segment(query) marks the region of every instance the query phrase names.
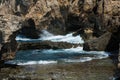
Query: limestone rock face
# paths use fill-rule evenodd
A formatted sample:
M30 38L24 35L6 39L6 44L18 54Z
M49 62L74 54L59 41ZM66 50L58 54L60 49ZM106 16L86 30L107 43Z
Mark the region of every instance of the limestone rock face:
M12 15L6 15L4 16L0 16L0 31L2 34L0 35L4 36L2 38L3 40L2 41L3 43L8 42L9 38L9 36L13 34L13 32L15 32L21 28L20 24L21 26L20 21L23 20L19 17Z
M118 45L120 42L120 36L119 38L120 34L120 13L119 15L120 11L120 1L116 0L98 0L97 3L96 9L95 7L93 10L93 11L97 11L94 13L101 15L101 16L101 20L99 17L100 17L99 15L98 17L98 18L94 17L91 19L90 17L90 20L93 20L95 18L96 20L97 26L96 24L97 28L98 29L92 29L94 30L93 34L98 35L97 39L93 39L92 37L92 40L88 39L88 42L86 39L86 43L84 45L84 49L87 50L102 50L111 51L118 50L119 46L118 48L119 45ZM110 36L105 36L107 31L110 32L109 35ZM100 24L101 23L103 24ZM102 31L104 32L101 32Z
M65 30L65 28L67 24L67 20L69 16L70 13L74 13L75 15L79 15L80 11L79 13L79 4L78 6L79 0L70 1L68 0L38 0L36 4L29 10L28 15L27 13L25 17L29 18L29 17L34 19L36 23L37 27L38 25L37 29L47 29L54 33L59 34L63 34L63 33Z
M8 15L2 16L0 16L0 40L1 38L0 43L1 47L0 48L0 56L1 60L3 60L12 59L15 55L15 54L17 47L17 41L16 43L15 39L17 32L21 27L20 21L21 21L23 20L19 17L12 15L6 14Z
M35 4L37 0L1 0L0 3L0 15L11 14L15 14L21 16L19 15L24 15L28 12L29 8Z
M25 20L20 17L13 15L7 14L9 15L1 16L0 17L0 60L6 60L13 59L15 56L16 50L17 52L18 45L17 41L15 39L18 34L22 34L30 38L37 38L39 37L37 33L37 29L36 31L35 26L34 20L30 19L27 19Z
M113 17L114 17L113 15L119 16L120 9L119 8L120 2L116 0L1 0L0 10L1 10L0 14L3 15L10 13L8 14L13 14L18 16L22 16L24 18L33 18L37 27L37 29L41 30L42 29L47 29L51 32L58 34L63 34L64 32L75 31L82 28L82 29L91 28L93 29L93 36L97 37L101 35L112 23L110 22Z

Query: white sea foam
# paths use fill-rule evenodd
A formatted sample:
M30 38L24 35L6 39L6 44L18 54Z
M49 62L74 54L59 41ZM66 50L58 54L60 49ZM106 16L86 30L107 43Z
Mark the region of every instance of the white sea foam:
M24 37L26 36L21 35L17 35L15 39L17 40L15 41L29 41L31 39Z
M76 62L84 62L93 60L93 58L89 57L82 57L79 59L64 59L65 62L75 63Z
M24 41L22 42L26 41L24 42L28 41L32 41L30 42L37 41L44 41L48 40L54 42L65 42L77 44L81 43L85 43L84 42L80 36L81 35L73 36L73 33L71 33L64 35L52 35L54 34L47 32L49 31L43 30L42 29L42 34L41 34L39 39L33 39L27 38L24 36L18 35L16 38L17 41Z
M24 61L21 60L19 61L9 61L5 63L10 64L25 65L31 65L42 64L46 65L44 64L56 64L58 62L56 61L42 61L44 60L36 61L27 61L27 62L23 60Z
M98 59L99 58L100 59L108 57L108 54L110 53L103 51L85 51L84 52L83 47L75 47L77 48L64 49L55 49L57 50L51 49L37 50L35 51L39 51L37 52L41 51L41 53L47 54L45 53L50 54L54 53L52 54L57 53L61 53L74 54L74 53L79 54L92 54L97 55L94 57ZM33 54L34 54L34 53L33 52ZM100 56L97 56L98 55Z
M41 53L48 54L61 53L65 53L69 54L74 53L72 54L77 53L81 53L82 50L83 52L83 47L75 47L77 48L64 49L55 49L57 50L51 49L47 49L41 50L35 50L39 52L40 51ZM34 54L34 53L33 52L33 54Z
M23 52L19 54L20 55L15 57L17 57L16 59L16 60L8 61L7 63L22 65L27 65L42 64L55 64L59 62L60 61L62 61L66 63L70 63L83 62L90 61L96 59L100 59L107 58L109 54L107 52L101 51L84 51L83 52L82 47L76 47L78 48L63 49L59 49L55 50L51 49L37 50L32 50L30 51L29 49L29 52L25 52L25 55ZM81 56L81 54L84 54L89 55L85 57L86 56ZM78 58L76 60L75 56ZM94 56L89 56L91 55L92 55ZM19 58L18 61L17 58L18 58ZM62 57L65 56L67 57ZM78 54L76 55L74 54Z
M39 35L41 36L39 37L48 37L55 36L53 34L45 30L40 31L43 33Z
M65 42L77 44L81 43L85 43L84 42L80 36L81 35L73 36L73 33L69 33L71 34L63 35L57 35L48 37L44 37L40 39L43 40L49 40L53 42Z

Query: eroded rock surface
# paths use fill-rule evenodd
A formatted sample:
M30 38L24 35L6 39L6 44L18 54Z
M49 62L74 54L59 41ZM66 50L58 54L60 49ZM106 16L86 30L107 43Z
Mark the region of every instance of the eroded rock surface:
M35 28L34 20L30 19L27 19L25 20L20 17L13 15L9 15L11 14L7 15L0 16L0 60L6 60L13 59L15 56L16 50L17 52L18 45L17 41L15 39L18 34L22 34L28 36L26 37L34 38L38 38L37 30Z
M15 55L15 54L17 47L17 43L15 39L17 32L21 27L20 25L20 21L23 20L21 18L17 16L11 15L7 14L9 15L1 16L0 17L0 40L1 38L0 42L0 46L1 44L0 51L1 49L0 53L1 57L0 55L1 60L7 59L5 60L9 59L12 59Z
M46 41L42 41L40 42L26 42L28 43L25 42L19 43L19 48L17 49L22 50L28 50L31 49L29 50L34 49L63 49L74 48L80 46L82 46L82 44L74 44L63 42L56 42Z

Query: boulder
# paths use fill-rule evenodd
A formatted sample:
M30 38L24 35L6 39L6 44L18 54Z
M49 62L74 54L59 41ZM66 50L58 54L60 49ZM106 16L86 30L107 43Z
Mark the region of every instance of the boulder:
M90 40L84 43L83 46L84 46L83 49L89 51L103 51L107 48L106 47L108 44L111 37L112 33L108 32L106 33L99 37L100 38Z
M84 45L84 48L82 49L89 51L115 51L119 49L120 38L119 37L119 33L115 33L107 32L106 33L99 37L100 38L90 40L84 43L83 47Z

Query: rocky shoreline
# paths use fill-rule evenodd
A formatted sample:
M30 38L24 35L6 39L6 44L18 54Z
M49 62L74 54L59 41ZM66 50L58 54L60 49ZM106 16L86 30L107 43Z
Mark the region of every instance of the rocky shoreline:
M109 59L96 60L90 61L83 63L64 63L54 64L38 65L40 64L25 66L19 66L2 68L1 70L0 77L1 75L0 79L2 80L4 79L7 80L5 79L12 80L62 80L60 79L65 80L113 80L113 74L115 74L115 71L114 71L116 67L113 65L112 60L108 58Z
M0 8L1 12L0 13L0 22L1 26L0 31L1 35L0 36L1 50L3 45L4 46L11 47L5 51L7 52L3 52L2 54L7 53L11 53L11 54L16 52L17 51L12 49L14 48L17 49L17 44L15 40L16 35L20 34L24 34L28 37L34 38L38 38L38 33L39 35L41 30L45 29L49 31L54 34L64 34L70 32L76 32L75 35L79 33L86 42L85 48L89 46L89 50L104 50L105 50L108 44L109 48L109 49L113 49L112 52L114 49L113 44L116 48L118 46L120 39L120 35L120 30L119 25L120 27L119 17L120 19L119 10L120 12L119 6L120 2L116 0L88 0L78 1L80 0L70 1L66 0L66 1L61 0L55 1L57 0L45 1L34 0L28 1L29 0L24 1L12 0L13 1L2 0L0 3L1 3ZM21 14L19 15L15 14L17 13ZM15 43L15 46L11 45ZM87 48L84 50L88 50ZM104 42L106 43L101 43ZM102 47L103 49L100 48Z
M85 0L81 1L77 0L73 1L65 0L67 1L61 0L50 0L52 1L46 0L47 1L31 0L32 1L24 0L20 1L16 0L8 1L10 0L2 0L0 3L1 3L0 8L1 12L0 13L0 22L1 26L0 31L1 56L1 60L6 60L14 58L14 56L17 50L18 46L17 41L16 43L15 37L19 34L23 34L28 37L34 38L38 38L38 33L39 35L41 30L45 29L49 31L54 34L63 34L74 31L76 33L73 35L80 34L81 36L84 40L85 41L84 50L101 50L110 51L118 50L119 43L120 39L120 23L119 21L120 17L119 13L120 11L119 6L120 2L116 0ZM16 14L19 13L19 15Z
M108 51L112 52L117 50L117 56L116 58L112 60L117 60L117 64L116 67L117 71L120 66L120 37L120 1L116 0L19 0L1 0L0 3L0 66L2 65L3 61L8 61L6 60L14 59L15 57L16 52L20 49L20 46L23 46L22 49L26 49L31 45L30 49L33 48L48 48L49 45L49 48L65 48L67 47L63 45L63 43L58 43L46 42L42 44L40 42L40 45L36 44L28 43L22 44L18 43L15 39L18 34L20 34L25 35L25 36L30 38L37 39L41 33L41 30L45 29L52 33L56 35L59 34L66 34L70 32L75 32L74 35L80 34L83 39L86 42L83 44L84 50L91 51L99 51L103 50L104 51ZM70 47L71 47L71 44L64 43ZM52 43L53 44L55 45L53 47ZM96 62L94 65L97 64Z

